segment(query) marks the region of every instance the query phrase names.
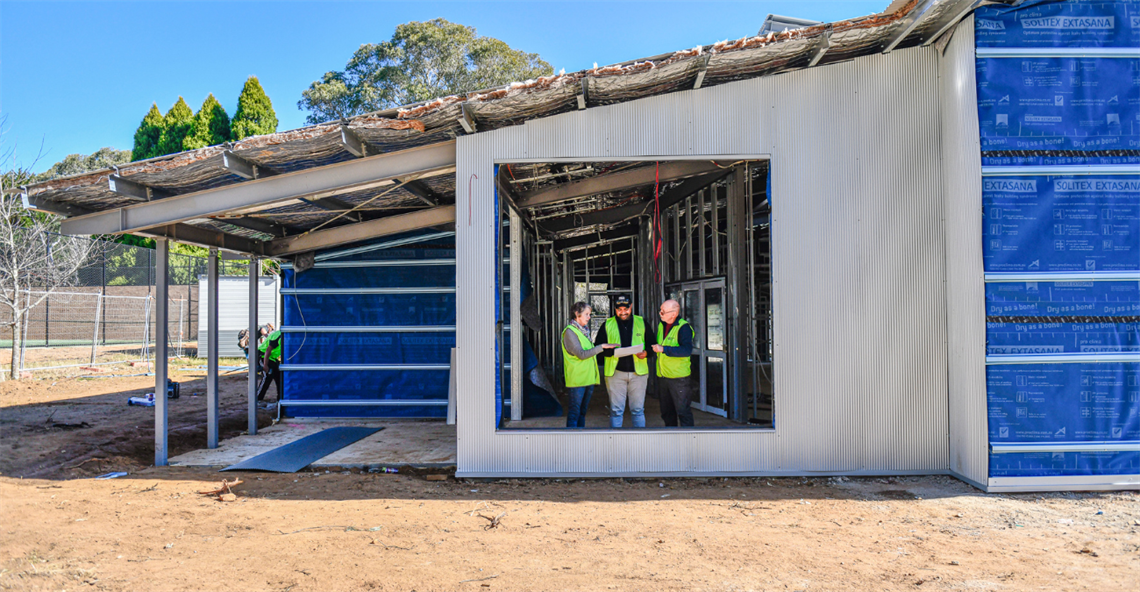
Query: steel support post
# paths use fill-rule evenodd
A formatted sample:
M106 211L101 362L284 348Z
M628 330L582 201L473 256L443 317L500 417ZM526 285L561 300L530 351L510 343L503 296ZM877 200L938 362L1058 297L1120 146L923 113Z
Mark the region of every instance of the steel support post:
M168 366L167 362L168 346L168 258L169 245L166 239L158 238L156 242L155 279L156 283L155 304L155 337L154 360L155 389L154 393L155 425L155 466L166 466L168 462L168 427L167 388Z
M247 432L252 435L257 433L257 390L258 344L259 338L258 315L259 270L260 264L257 257L251 256L249 266L249 296L248 311L249 339L247 360L248 364L248 404L247 411L248 421Z
M210 248L207 272L207 377L206 381L207 401L207 448L213 449L218 447L219 431L219 394L218 390L219 382L218 376L219 340L219 274L218 249Z
M522 332L521 313L521 279L523 247L522 242L522 220L515 210L509 208L510 232L510 302L510 354L511 366L510 377L511 399L511 421L521 421L523 417L523 379L522 344L525 337Z
M748 287L745 271L747 241L746 225L751 225L752 213L747 208L747 166L736 166L727 191L728 246L727 261L727 303L729 325L727 354L729 387L729 418L744 422L745 414L741 366L746 357L740 354L745 342L745 293Z

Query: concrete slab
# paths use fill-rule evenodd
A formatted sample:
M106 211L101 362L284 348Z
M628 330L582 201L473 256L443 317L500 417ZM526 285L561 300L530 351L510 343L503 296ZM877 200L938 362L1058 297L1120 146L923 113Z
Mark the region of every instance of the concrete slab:
M199 466L220 468L231 465L330 427L347 426L384 427L381 431L337 451L313 463L312 467L344 466L349 467L398 466L442 467L456 465L456 428L445 424L444 420L332 420L312 421L287 419L275 425L261 429L257 435L244 435L220 442L217 449L200 449L169 459L171 466Z

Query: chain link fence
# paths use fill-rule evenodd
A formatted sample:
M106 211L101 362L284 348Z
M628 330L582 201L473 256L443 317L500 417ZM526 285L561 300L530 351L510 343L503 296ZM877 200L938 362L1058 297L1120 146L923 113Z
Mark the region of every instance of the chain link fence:
M0 335L0 346L17 356L21 369L29 371L149 360L153 351L155 331L155 251L148 248L93 239L97 244L89 263L80 269L72 285L47 294L34 290L23 295L34 300L43 299L26 314L21 327L22 346L20 352L12 352L13 335ZM168 349L172 357L197 356L199 276L207 273L208 259L187 254L169 253ZM248 261L219 261L220 275L247 275ZM11 322L11 311L1 310L0 324ZM9 356L3 356L2 363L10 362Z

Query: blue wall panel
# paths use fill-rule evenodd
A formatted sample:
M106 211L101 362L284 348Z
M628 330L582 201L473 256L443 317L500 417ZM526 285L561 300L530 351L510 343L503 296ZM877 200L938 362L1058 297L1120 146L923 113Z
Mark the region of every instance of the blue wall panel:
M1026 2L1016 9L1003 6L985 6L975 12L975 34L978 47L1050 48L1063 47L1135 47L1140 45L1140 0L1085 0L1064 2Z
M1097 475L1129 475L1140 474L1140 451L1101 451L1099 452L1052 452L1008 453L991 455L990 464L990 477L1088 476Z
M1140 441L1140 363L1099 363L1071 364L997 365L987 367L987 387L990 440L991 444L1103 441Z
M1078 176L986 177L983 182L984 228L984 263L986 272L1054 272L1140 270L1140 175L1113 176Z

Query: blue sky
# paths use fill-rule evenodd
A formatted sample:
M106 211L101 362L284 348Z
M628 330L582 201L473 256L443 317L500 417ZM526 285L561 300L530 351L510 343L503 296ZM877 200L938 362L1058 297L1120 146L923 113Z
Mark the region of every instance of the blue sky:
M130 150L134 131L153 101L165 113L181 94L195 111L211 91L232 116L245 78L256 74L273 102L282 130L304 126L305 113L295 107L302 91L326 71L342 69L353 52L363 43L389 40L397 24L440 17L477 28L479 34L500 39L517 49L539 54L557 70L573 71L755 34L768 13L830 22L880 12L890 1L832 1L667 2L363 2L20 2L0 1L0 113L6 116L3 150L15 145L15 165L30 166L44 147L32 170L40 172L70 153L88 154L104 146Z

